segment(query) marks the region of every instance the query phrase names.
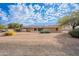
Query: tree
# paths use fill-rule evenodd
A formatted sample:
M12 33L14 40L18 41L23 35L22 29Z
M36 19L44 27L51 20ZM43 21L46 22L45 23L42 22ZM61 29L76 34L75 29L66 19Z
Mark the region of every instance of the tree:
M20 31L22 27L22 25L18 23L10 23L9 25L8 23L8 28L11 28L17 31Z
M0 25L0 29L6 29L7 27L3 25Z
M71 29L75 29L75 27L79 25L79 11L78 10L73 12L68 16L65 16L61 18L60 17L59 24L62 25L69 25L73 28Z
M59 22L61 26L64 25L68 25L68 24L70 17L69 16L65 16L61 18L60 18L58 22Z

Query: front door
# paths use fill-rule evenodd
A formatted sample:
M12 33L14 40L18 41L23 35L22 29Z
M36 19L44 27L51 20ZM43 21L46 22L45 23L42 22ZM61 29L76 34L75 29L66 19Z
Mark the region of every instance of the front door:
M37 28L34 28L34 31L37 31Z

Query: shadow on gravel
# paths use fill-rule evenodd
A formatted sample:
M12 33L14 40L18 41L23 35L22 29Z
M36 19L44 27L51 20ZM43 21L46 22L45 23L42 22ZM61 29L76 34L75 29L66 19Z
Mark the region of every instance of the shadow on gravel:
M72 56L79 56L79 39L77 38L73 38L67 33L64 33L60 34L54 37L57 39L57 40L62 46L61 50L65 53L67 54L65 55Z

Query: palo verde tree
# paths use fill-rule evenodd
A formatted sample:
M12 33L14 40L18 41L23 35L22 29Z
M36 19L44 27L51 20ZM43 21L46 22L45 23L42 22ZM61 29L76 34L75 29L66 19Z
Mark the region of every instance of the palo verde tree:
M79 26L79 10L72 12L69 16L65 16L59 19L59 24L63 26L65 25L69 25L73 28L71 29L75 29L76 26Z

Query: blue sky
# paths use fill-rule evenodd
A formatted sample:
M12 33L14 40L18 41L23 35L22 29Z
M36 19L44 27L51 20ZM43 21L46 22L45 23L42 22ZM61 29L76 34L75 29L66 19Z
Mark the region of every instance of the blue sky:
M72 12L79 9L79 4L71 3L23 3L25 4L21 3L17 4L19 3L0 3L0 24L5 24L5 25L13 22L17 22L26 26L41 26L56 25L58 22L59 18L64 17L62 16L68 15Z

